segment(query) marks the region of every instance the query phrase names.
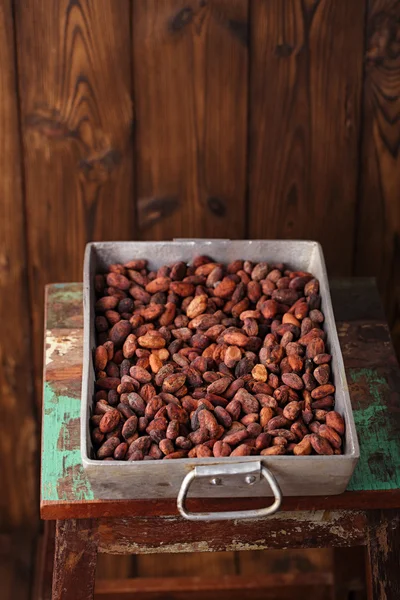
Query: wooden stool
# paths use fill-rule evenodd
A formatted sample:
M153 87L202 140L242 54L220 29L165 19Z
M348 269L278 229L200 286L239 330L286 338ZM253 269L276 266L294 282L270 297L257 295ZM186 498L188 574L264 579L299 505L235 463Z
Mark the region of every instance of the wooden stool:
M399 520L400 494L400 374L374 283L364 279L332 282L332 295L361 449L361 458L347 491L340 496L284 497L282 510L273 517L253 521L189 522L178 516L175 499L103 501L96 497L81 465L79 431L82 354L82 285L77 283L52 285L47 288L46 350L43 415L41 502L41 515L44 520L57 520L53 581L53 600L85 600L93 598L97 553L125 554L292 548L365 546L367 550L368 587L371 600L400 600L400 527ZM188 500L190 510L212 511L257 508L265 505L265 498ZM212 589L224 592L242 587L250 593L268 585L261 575L247 582L224 577L212 582L202 577L193 583L197 591ZM96 597L105 599L133 597L133 590L140 591L136 580L135 587L124 581L103 582L96 586ZM168 591L159 580L149 598L166 597Z

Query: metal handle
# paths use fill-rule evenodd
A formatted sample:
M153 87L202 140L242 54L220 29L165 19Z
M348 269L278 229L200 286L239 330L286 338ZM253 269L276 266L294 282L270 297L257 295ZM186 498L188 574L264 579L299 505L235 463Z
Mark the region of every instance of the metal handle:
M268 468L258 462L255 470L254 463L240 463L236 465L231 464L224 466L204 466L196 467L189 472L183 480L177 498L177 505L180 515L190 521L247 519L258 518L269 516L275 513L280 507L282 499L281 491L275 478ZM261 509L240 511L231 511L199 513L188 512L185 507L185 503L190 486L193 480L199 477L211 477L210 483L216 485L222 484L218 476L219 475L233 474L232 475L244 474L246 483L250 485L256 482L257 479L255 475L248 472L258 471L258 475L264 477L269 484L274 496L274 501L272 505Z

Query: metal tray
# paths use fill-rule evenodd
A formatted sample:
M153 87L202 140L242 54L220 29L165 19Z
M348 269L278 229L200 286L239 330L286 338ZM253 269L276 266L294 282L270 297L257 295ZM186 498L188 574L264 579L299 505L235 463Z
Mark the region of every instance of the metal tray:
M343 362L335 324L322 248L316 241L256 240L180 240L169 242L95 242L87 245L84 262L84 352L81 421L81 449L83 465L98 497L103 499L178 498L178 509L187 518L233 518L258 516L273 513L279 506L281 494L291 496L340 494L345 490L359 457L359 449ZM309 271L319 279L328 349L332 355L332 370L336 391L336 410L344 415L346 426L344 454L331 456L288 456L181 459L171 461L113 462L93 460L94 454L89 433L89 419L92 413L94 385L94 373L92 353L95 346L94 313L95 297L93 283L95 274L106 269L109 264L126 262L134 258L147 258L152 269L181 260L189 262L198 254L207 254L217 261L227 263L237 258L259 261L282 262L294 269ZM187 514L184 504L190 486L189 497L230 497L275 496L275 503L266 509L244 514Z

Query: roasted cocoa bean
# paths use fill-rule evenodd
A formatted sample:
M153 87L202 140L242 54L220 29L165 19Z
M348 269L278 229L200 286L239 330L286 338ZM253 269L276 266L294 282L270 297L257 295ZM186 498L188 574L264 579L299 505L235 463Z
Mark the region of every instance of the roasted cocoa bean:
M331 381L330 356L325 349L324 321L318 282L309 272L287 270L283 264L271 266L264 262L255 263L238 259L227 266L215 262L209 257L196 257L190 267L181 261L149 272L145 259L136 259L127 263L110 265L108 273L95 276L97 345L93 357L96 374L95 409L91 418L92 438L99 458L103 460L148 460L171 458L263 454L333 454L341 453L344 419L333 410L335 389Z

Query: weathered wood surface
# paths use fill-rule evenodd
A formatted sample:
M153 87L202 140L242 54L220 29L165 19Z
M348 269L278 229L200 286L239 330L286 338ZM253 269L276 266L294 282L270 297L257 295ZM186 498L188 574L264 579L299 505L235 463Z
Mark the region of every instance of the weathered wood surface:
M366 514L361 511L318 511L280 512L266 519L236 520L222 523L218 521L191 522L177 516L161 517L102 518L94 520L99 552L107 552L115 554L205 552L232 550L239 551L268 549L292 548L358 546L366 544Z
M358 166L358 146L361 100L365 1L311 0L259 0L251 3L250 36L252 41L250 90L249 181L249 238L264 238L315 239L322 242L330 274L343 276L352 274L352 261Z
M68 1L25 0L15 3L18 61L25 174L25 196L27 220L28 268L31 289L34 361L37 399L41 400L41 385L43 302L44 286L51 281L81 280L84 246L90 240L132 239L134 216L132 162L132 105L131 90L129 0Z
M16 97L17 83L11 0L5 0L0 7L0 54L1 58L0 75L0 312L1 316L0 351L0 396L1 418L0 453L1 492L0 497L0 532L8 531L14 527L37 529L37 504L38 496L36 483L38 474L37 438L38 434L33 398L33 372L31 360L31 335L29 314L31 309L28 287L25 224L22 184L20 136Z
M389 324L393 329L395 342L400 353L400 149L400 56L399 47L400 25L400 3L396 0L369 0L367 14L365 50L365 78L363 98L363 112L360 165L360 192L355 260L355 271L361 275L377 275L381 291L386 299L386 310Z
M305 511L307 512L280 513L268 519L246 521L240 520L223 524L216 522L193 523L178 517L149 517L86 519L57 521L56 542L53 581L53 600L87 599L92 597L95 579L97 552L116 554L207 552L238 550L245 551L272 548L342 547L365 545L368 537L367 516L363 511ZM265 575L263 580L260 576L232 578L231 585L235 591L239 586L248 590L272 586L273 579ZM331 585L333 581L331 575L317 576L313 580L307 576L289 575L278 577L278 585L289 585L297 579L298 584L308 584ZM228 587L228 581L220 578L221 591ZM110 590L113 584L100 584L100 589ZM203 577L203 586L206 592L211 584ZM144 591L136 581L131 587ZM121 586L127 591L128 583L124 582ZM193 585L193 579L187 593Z
M298 600L311 597L315 600L331 600L332 574L328 573L315 574L303 573L288 573L276 575L265 575L261 573L251 578L238 575L221 575L217 578L213 578L201 576L187 577L143 578L112 581L102 581L96 584L94 600L126 600L130 598L137 600L188 600L217 600L240 600L249 596L253 600L292 600L294 596Z
M132 10L133 75L135 95L135 164L138 224L141 239L170 239L174 237L245 237L245 203L247 156L248 0L133 0Z
M32 559L34 552L34 536L30 534L27 530L19 530L15 529L12 534L0 534L0 594L1 600L27 600L31 598L30 592L32 579L33 563ZM51 600L50 596L49 598L36 598L33 600Z
M93 597L97 555L97 544L91 522L86 520L57 521L52 592L52 600L88 600Z
M374 298L375 289L371 279L356 284L354 293L346 282L332 283L333 301L342 320L338 322L338 330L345 361L361 450L361 458L347 492L339 496L284 499L283 510L400 507L400 428L400 417L398 408L400 372L393 353L386 323L371 318L376 305ZM79 430L82 354L82 289L80 284L59 284L48 287L43 443L42 466L42 488L41 515L46 519L108 516L176 514L175 500L151 501L99 501L96 497L82 467L80 459ZM207 509L216 510L218 506L231 509L263 506L265 499L207 500ZM188 501L188 506L193 510L205 509L205 501ZM355 298L365 316L360 320L355 319ZM349 309L351 321L344 320L349 299L353 299Z
M400 514L398 510L393 511L376 511L368 515L369 529L369 533L368 554L369 558L368 565L368 587L369 597L373 600L398 600L400 596L399 562L400 550Z
M277 600L292 600L293 586L297 581L296 596L299 600L308 600L311 589L313 600L331 600L333 549L317 549L261 550L242 552L225 551L219 552L192 552L164 555L161 561L158 554L119 555L97 554L95 597L97 600L130 595L135 600L156 600L168 588L168 599L180 600L179 590L190 590L191 598L196 599L192 587L197 580L197 592L199 600L215 600L227 597L240 600L240 586L251 587L251 596L256 600L272 597ZM36 571L33 600L51 600L51 590L55 535L55 522L46 521L44 534L40 543L40 554ZM355 548L342 548L337 553L346 556L347 564L354 564ZM353 568L351 581L342 582L342 590L353 590L356 577ZM223 578L222 588L213 584Z
M34 569L35 575L33 585L32 600L52 600L52 585L55 545L56 521L45 521L43 531L36 542L35 555L36 555Z

